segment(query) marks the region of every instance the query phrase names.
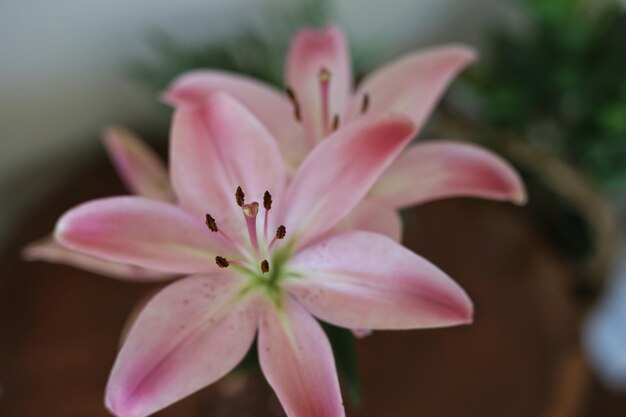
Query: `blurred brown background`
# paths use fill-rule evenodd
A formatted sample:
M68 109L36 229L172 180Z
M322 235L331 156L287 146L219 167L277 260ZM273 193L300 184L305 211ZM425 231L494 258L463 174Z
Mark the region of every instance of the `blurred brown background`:
M437 330L398 332L379 332L358 342L358 357L364 389L364 407L349 409L349 415L357 417L503 417L624 417L626 408L626 395L607 392L594 380L580 355L578 325L589 301L571 291L571 271L524 209L509 205L475 200L456 199L425 205L407 213L405 239L410 247L435 263L460 282L476 303L476 321L472 326ZM104 386L116 353L118 337L128 314L152 286L114 281L65 266L23 262L18 258L21 246L48 233L63 210L79 202L102 196L125 193L110 166L100 157L94 157L67 177L67 182L52 192L49 199L30 208L0 258L0 380L1 384L0 417L95 417L108 415L103 406ZM232 376L156 415L184 417L234 417L282 415L273 394L260 376L254 373Z

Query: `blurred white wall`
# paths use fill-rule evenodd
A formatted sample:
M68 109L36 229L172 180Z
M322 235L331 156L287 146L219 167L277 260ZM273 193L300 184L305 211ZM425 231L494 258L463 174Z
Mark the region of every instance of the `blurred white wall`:
M113 0L1 0L0 5L0 197L5 203L7 194L13 198L29 190L29 184L15 183L22 173L51 159L78 153L87 145L84 138L91 138L104 125L111 122L143 126L156 118L156 101L145 90L129 81L127 71L130 60L140 56L150 56L146 46L146 35L152 29L159 28L191 42L234 31L251 20L268 1L278 2L290 0ZM466 41L476 44L485 27L509 18L509 10L504 6L512 0L388 0L384 2L371 0L336 0L337 19L355 39L374 44L384 44L393 42L427 44L444 41ZM9 217L0 211L0 230ZM3 203L1 210L9 207Z

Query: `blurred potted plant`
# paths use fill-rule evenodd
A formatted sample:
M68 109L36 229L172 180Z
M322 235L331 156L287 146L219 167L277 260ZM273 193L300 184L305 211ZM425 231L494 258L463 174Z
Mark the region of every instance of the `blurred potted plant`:
M503 29L492 35L489 54L483 65L464 79L464 98L470 105L461 107L449 101L448 114L465 129L471 128L476 139L501 152L517 164L524 176L529 189L529 207L580 273L573 282L575 289L590 294L597 294L610 270L619 235L612 204L624 197L626 186L626 58L623 47L626 36L626 11L616 1L562 0L526 0L521 2L530 27L521 34Z

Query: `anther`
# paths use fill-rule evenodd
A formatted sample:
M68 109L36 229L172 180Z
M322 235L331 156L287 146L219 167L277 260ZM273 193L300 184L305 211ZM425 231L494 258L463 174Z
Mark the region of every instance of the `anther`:
M216 256L215 260L218 267L223 268L227 268L230 264L226 258L220 256Z
M262 273L268 273L269 271L269 262L267 260L263 260L261 263L261 269Z
M240 186L238 186L235 193L236 201L238 205L238 206L243 207L245 200L245 195Z
M288 97L292 103L294 110L294 116L297 121L301 121L301 115L300 106L298 101L293 90L289 87L288 88L287 86L286 91Z
M275 236L270 243L268 249L271 250L277 241L278 240L283 239L286 235L286 228L284 225L280 225L277 229L276 231L276 235Z
M339 128L340 122L340 118L338 114L336 114L333 119L332 126L332 130L333 132L337 130Z
M214 232L218 232L219 230L217 226L217 224L215 220L211 215L207 213L205 216L205 223L208 227L210 231Z
M362 114L366 113L369 107L370 103L370 98L369 94L365 93L362 100L361 111Z
M272 199L271 194L267 191L265 191L263 198L263 205L265 209L266 210L270 210L272 205Z
M361 73L356 76L354 90L357 90L362 84L365 78L365 74L363 73Z

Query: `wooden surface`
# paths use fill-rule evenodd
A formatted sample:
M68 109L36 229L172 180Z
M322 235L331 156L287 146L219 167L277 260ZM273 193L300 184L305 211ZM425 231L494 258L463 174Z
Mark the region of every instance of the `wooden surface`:
M471 200L450 200L421 206L407 214L406 243L457 279L476 303L476 320L472 326L427 331L379 332L357 343L366 403L361 408L348 410L350 417L625 417L626 396L607 392L590 375L578 349L578 331L584 303L572 294L568 278L573 271L559 258L524 210L510 205ZM109 165L103 163L77 176L43 205L32 207L0 260L0 417L107 417L102 399L107 376L115 356L120 331L134 304L155 285L131 284L104 278L65 266L21 262L18 251L23 245L46 234L63 210L87 199L124 193ZM262 417L281 414L271 391L258 375L234 375L156 415L166 417Z

